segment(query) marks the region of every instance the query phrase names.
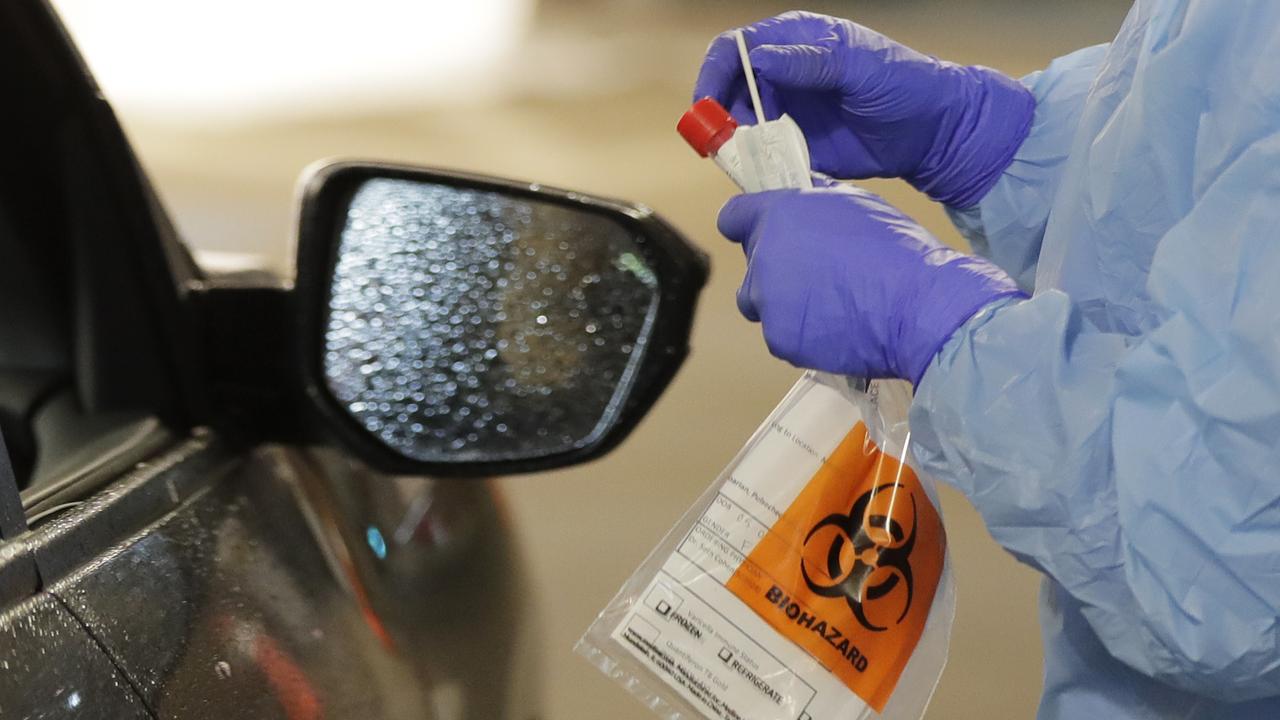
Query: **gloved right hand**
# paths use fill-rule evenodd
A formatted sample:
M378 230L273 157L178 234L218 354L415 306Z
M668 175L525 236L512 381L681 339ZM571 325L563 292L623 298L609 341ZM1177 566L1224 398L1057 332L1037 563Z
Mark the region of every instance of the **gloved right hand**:
M975 205L995 184L1028 133L1036 104L1030 92L1016 81L992 69L943 62L917 52L853 22L811 13L791 12L742 28L770 115L788 113L799 125L807 137L814 170L840 178L901 177L935 200L962 210ZM709 47L695 85L694 98L714 97L742 123L754 123L735 39L731 32L718 36Z
M954 251L877 195L853 186L839 184L802 190L790 189L741 194L730 199L718 214L718 229L730 240L741 244L748 259L747 272L738 293L738 306L745 318L760 322L771 353L797 366L865 378L902 378L917 384L938 351L958 328L989 304L1006 297L1026 297L1010 277L987 260Z

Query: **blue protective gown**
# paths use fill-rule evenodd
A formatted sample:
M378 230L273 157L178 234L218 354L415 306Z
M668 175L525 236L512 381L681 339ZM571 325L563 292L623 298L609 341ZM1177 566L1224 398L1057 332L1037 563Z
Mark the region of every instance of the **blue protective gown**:
M1041 604L1047 662L1040 718L1280 718L1280 2L1273 0L1139 0L1113 43L1073 53L1024 81L1039 100L1033 129L1013 164L977 208L952 215L972 243L1035 293L1030 300L998 302L967 323L935 359L920 383L911 417L917 459L925 469L965 491L1003 547L1047 575Z

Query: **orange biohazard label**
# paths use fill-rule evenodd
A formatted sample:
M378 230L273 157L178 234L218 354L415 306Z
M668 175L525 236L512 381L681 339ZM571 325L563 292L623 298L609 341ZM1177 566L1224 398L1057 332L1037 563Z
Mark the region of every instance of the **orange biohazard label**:
M939 516L912 469L880 450L868 436L864 423L858 423L734 573L726 586L778 632L807 651L877 712L882 712L924 629L940 580L945 554L945 536Z

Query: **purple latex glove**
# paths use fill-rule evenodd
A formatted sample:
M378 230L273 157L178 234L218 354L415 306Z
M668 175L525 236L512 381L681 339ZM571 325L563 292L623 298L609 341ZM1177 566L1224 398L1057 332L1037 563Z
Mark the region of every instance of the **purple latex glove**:
M840 185L805 190L779 190L735 196L721 210L717 226L728 239L742 244L749 263L738 297L738 308L749 320L761 322L766 343L775 356L802 367L867 378L901 378L917 383L932 359L955 330L995 299L1024 295L1006 273L987 261L946 247L918 224L876 195L852 186Z
M997 71L977 66L961 66L926 56L853 22L811 13L791 12L743 28L769 119L786 112L797 122L807 137L814 170L841 178L900 177L938 201L959 209L973 206L991 189L1028 133L1035 109L1034 97L1021 84ZM695 85L694 100L709 96L726 106L740 123L755 123L734 35L726 32L711 42Z

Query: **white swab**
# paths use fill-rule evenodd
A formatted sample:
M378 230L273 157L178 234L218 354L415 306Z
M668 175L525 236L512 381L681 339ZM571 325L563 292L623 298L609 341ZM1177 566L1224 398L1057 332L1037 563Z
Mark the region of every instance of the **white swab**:
M761 100L752 68L750 64L748 51L743 31L739 28L735 33L741 62L758 123L762 124L766 122Z

